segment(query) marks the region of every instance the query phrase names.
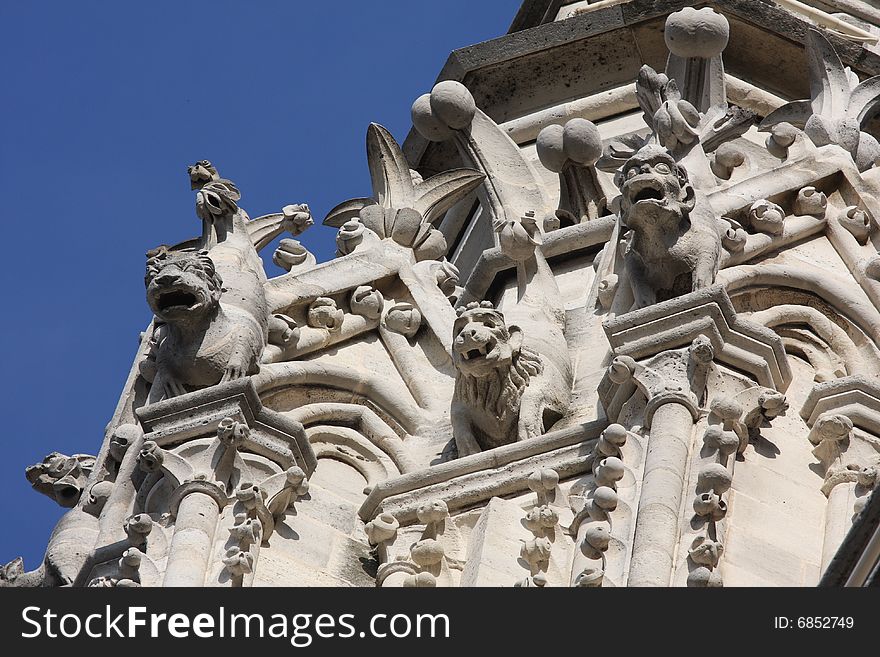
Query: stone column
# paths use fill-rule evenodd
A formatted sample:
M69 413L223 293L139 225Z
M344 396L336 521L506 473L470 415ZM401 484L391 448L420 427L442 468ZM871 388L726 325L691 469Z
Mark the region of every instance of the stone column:
M649 429L640 496L637 511L628 586L669 586L674 569L676 549L679 537L679 519L695 422L700 417L699 402L705 395L706 377L714 356L714 349L710 340L702 334L694 338L689 347L661 352L643 361L637 362L630 356L619 356L613 360L607 375L608 382L629 397L638 389L645 398L644 427Z
M212 482L196 480L184 483L175 491L174 498L177 504L175 528L169 551L164 582L165 587L188 586L203 586L210 559L213 552L214 537L221 508L225 506L226 496L223 488Z
M867 495L877 484L880 461L880 441L867 441L854 434L854 422L844 414L826 412L816 419L809 436L810 441L816 445L813 452L825 471L822 491L828 499L825 515L825 526L821 565L824 573L844 538Z
M657 406L651 425L633 546L633 553L628 582L629 586L669 586L675 558L675 550L678 538L679 517L686 469L694 424L693 405L686 403L676 395L670 394Z

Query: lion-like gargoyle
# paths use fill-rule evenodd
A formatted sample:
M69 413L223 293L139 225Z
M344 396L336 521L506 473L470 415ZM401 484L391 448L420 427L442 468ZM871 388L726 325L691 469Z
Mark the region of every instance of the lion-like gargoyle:
M151 403L201 388L257 373L261 356L271 333L283 336L293 333L279 316L269 316L265 293L266 276L250 228L253 224L238 204L240 193L232 181L220 178L215 167L205 160L188 168L192 188L196 191L196 212L203 225L202 237L174 250L161 247L150 254L146 274L147 299L157 319L152 352L141 366L141 372L152 384L148 398ZM309 220L306 206L291 206L295 211L291 220L302 214Z
M620 216L622 224L630 229L631 237L625 256L626 267L634 297L634 310L712 285L718 271L721 246L719 223L706 199L701 197L690 182L685 168L674 160L667 150L653 143L637 151L616 174L615 183L621 191Z
M453 360L457 373L451 411L452 426L459 457L526 439L538 437L566 412L570 402L572 379L570 359L563 332L565 314L560 294L553 274L539 249L540 231L530 216L500 229L502 250L516 260L519 286L517 301L502 313L489 301L472 302L460 308L453 329Z
M248 299L240 291L227 288L207 250L175 252L161 250L148 260L146 278L147 300L160 323L154 334L154 373L148 401L150 403L229 380L255 373L259 370L259 360L266 343L267 321L265 312L248 312ZM262 285L258 287L262 298Z

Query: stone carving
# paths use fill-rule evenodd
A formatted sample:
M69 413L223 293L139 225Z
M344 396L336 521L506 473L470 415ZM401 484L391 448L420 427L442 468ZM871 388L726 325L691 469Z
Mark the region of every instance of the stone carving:
M308 322L310 327L317 328L322 328L331 332L338 331L341 327L344 316L344 311L338 308L334 299L325 297L318 297L310 306L308 312Z
M799 190L798 194L795 200L795 213L801 215L808 215L820 218L824 218L827 207L827 198L825 194L812 186L808 186Z
M555 400L537 384L529 387L533 378L543 373L544 367L539 355L524 344L522 331L516 326L507 326L503 315L489 302L474 302L460 309L454 328L453 359L457 369L452 415L455 439L460 457L521 439L534 437L541 434L544 407ZM531 398L524 400L526 393Z
M137 425L125 423L118 426L112 432L109 450L111 458L118 463L121 463L128 448L138 440L142 435L142 431Z
M773 235L777 235L782 233L784 229L785 212L780 206L764 199L753 202L749 212L748 217L753 228L758 231Z
M131 516L125 520L124 529L128 537L131 546L137 548L145 548L147 539L153 528L153 524L152 520L148 514L141 513Z
M444 295L451 298L459 291L460 274L458 268L448 261L444 259L435 270L435 280L437 281L438 287Z
M544 167L560 175L560 204L554 215L544 219L544 230L550 230L559 226L561 222L571 225L594 219L605 213L606 201L594 166L602 154L602 143L597 126L584 119L572 119L563 126L555 125L548 126L539 133L536 144L537 152Z
M635 310L663 300L707 287L713 283L718 270L721 244L718 222L710 207L698 194L688 179L687 171L665 150L654 146L647 146L631 157L618 172L615 181L621 192L620 220L633 233L625 255L626 266L633 292Z
M156 371L150 394L150 402L186 393L188 389L203 387L255 373L259 367L259 360L267 335L267 318L263 316L261 324L256 315L248 316L237 303L224 306L222 298L236 293L223 288L224 283L215 269L213 260L206 251L175 253L164 250L148 259L146 279L147 299L157 318L162 322L155 333L156 351L155 355Z
M113 489L113 482L105 481L98 481L90 487L87 501L83 508L84 511L96 517L99 515L107 501Z
M384 319L385 326L390 330L410 338L414 337L422 323L422 316L419 310L411 304L406 302L398 302L389 308Z
M30 572L19 559L0 569L0 586L484 586L550 587L809 585L817 582L880 477L880 397L874 376L880 361L880 258L875 247L876 172L878 87L875 58L852 37L862 29L839 21L826 37L811 33L794 11L770 31L739 10L733 26L717 11L687 7L668 16L663 34L669 52L665 68L639 70L639 52L657 65L662 3L629 0L623 13L629 36L622 67L602 71L621 13L614 3L577 3L559 10L589 17L501 38L491 46L495 65L438 84L412 105L413 131L402 148L381 125L366 130L371 197L346 201L327 213L339 256L321 263L295 238L313 222L308 205L289 205L252 221L239 205L241 192L205 160L188 169L202 231L197 238L150 253L147 294L155 315L96 458L54 454L27 474L36 488L70 507L51 537L44 562ZM784 74L800 64L798 42L807 35L813 98L807 105L785 104L804 85ZM271 244L278 276L268 281L257 252ZM773 3L762 3L753 16L783 16ZM770 52L781 66L754 66ZM751 128L755 116L767 117L758 136ZM442 78L464 74L453 64ZM827 49L846 40L839 57ZM795 417L785 411L807 399Z
M872 221L868 214L857 206L849 206L845 210L839 217L840 224L851 233L861 245L866 244L873 228Z
M39 463L28 467L25 472L26 477L36 491L53 499L62 507L70 508L76 505L79 500L88 479L95 465L95 457L89 455L79 454L69 456L56 452L52 452Z
M364 285L358 287L352 291L349 302L352 313L359 315L368 319L375 320L379 318L384 307L384 298L381 292L370 286Z
M765 117L760 126L765 129L784 122L802 129L816 146L835 144L845 149L856 163L859 169L863 171L873 166L880 156L880 145L874 137L862 129L880 107L880 75L861 81L849 68L844 66L827 37L819 30L810 27L807 33L806 49L809 72L811 99L787 103Z
M346 232L351 233L348 222L355 218L366 228L382 239L389 239L412 250L415 260L436 260L446 254L447 245L442 233L431 226L446 210L481 184L483 176L480 172L468 169L456 169L444 172L424 180L410 169L399 146L390 133L382 126L372 123L367 130L367 155L374 196L370 198L358 198L343 202L330 211L323 224L335 227L346 227ZM339 251L343 254L351 252L351 237L345 237L345 248L340 244Z
M290 272L304 265L315 265L315 258L299 241L292 239L282 239L272 257L273 262L278 266Z
M365 525L365 530L370 544L378 546L395 538L400 525L396 518L392 515L388 513L383 513Z

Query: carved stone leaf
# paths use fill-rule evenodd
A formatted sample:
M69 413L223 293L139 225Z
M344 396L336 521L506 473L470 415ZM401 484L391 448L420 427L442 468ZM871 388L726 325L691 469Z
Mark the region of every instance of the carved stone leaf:
M646 122L653 128L653 117L662 104L664 99L662 95L662 91L668 81L665 75L659 74L651 67L647 65L643 65L639 71L636 83L636 93L639 105L644 113Z
M861 126L864 126L867 121L880 109L880 76L874 76L857 85L851 92L847 114L847 118L856 118Z
M814 114L829 117L842 117L846 111L850 94L850 86L848 77L839 57L826 37L818 30L810 29L807 36L806 51L809 70L812 106Z
M704 152L712 152L722 144L738 137L745 133L753 123L755 116L755 112L734 106L723 112L719 112L716 119L704 122L700 137Z
M766 116L760 124L759 128L764 131L779 123L786 122L798 128L803 129L807 120L813 114L812 103L808 100L797 100L785 104L775 110Z
M371 198L354 198L342 202L329 211L322 223L327 226L339 228L349 220L358 216L360 211L365 207L376 204L375 200Z
M414 190L415 196L413 207L421 213L427 223L434 223L449 208L477 188L485 178L484 174L474 170L461 168L445 171L430 178L417 185Z
M371 123L368 128L366 140L367 156L374 196L383 207L410 207L413 195L413 184L409 166L399 146L387 129L377 123Z

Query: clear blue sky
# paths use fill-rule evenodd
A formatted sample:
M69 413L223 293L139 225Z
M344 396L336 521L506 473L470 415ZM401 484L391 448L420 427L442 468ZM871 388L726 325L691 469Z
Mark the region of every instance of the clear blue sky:
M0 324L0 401L4 426L0 472L0 565L22 554L29 570L39 565L50 531L63 512L54 502L30 489L23 469L52 451L96 454L131 364L138 338L150 317L143 290L144 252L161 243L173 243L194 236L199 229L185 166L199 159L209 159L243 191L241 204L253 218L292 203L309 202L318 223L329 209L342 200L371 193L363 145L369 121L383 123L401 142L410 128L409 108L415 97L429 90L451 50L505 34L520 0L441 0L201 2L159 1L144 3L79 0L0 3L0 196L3 204L2 317ZM332 257L334 232L317 224L299 239L322 260Z

